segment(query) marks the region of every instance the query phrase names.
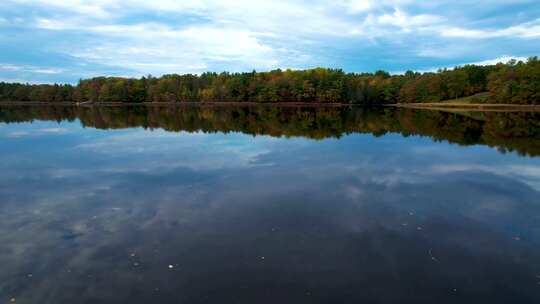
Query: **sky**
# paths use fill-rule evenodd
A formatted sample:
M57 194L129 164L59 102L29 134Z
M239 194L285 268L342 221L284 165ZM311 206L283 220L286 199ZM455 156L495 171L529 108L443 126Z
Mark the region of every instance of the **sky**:
M471 63L485 64L540 55L540 6L537 0L451 0L429 1L397 0L274 0L270 1L254 0L150 0L3 0L0 15L0 81L39 83L76 83L79 79L100 76L139 77L150 74L157 76L173 73L201 73L207 71L221 72L264 71L280 68L303 69L317 67L340 68L348 72L371 72L381 69L394 73L410 70L425 71Z

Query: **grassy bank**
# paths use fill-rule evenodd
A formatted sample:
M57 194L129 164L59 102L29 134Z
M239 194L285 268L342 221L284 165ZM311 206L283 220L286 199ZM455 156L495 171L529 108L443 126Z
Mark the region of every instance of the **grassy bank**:
M440 103L447 104L489 104L489 93L487 92L484 92L470 96L456 99L445 100L440 102Z

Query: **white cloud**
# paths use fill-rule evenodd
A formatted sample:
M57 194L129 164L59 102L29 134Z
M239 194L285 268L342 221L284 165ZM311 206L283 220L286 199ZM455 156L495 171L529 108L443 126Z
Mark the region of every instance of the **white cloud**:
M536 19L536 20L505 28L499 29L469 29L457 27L440 28L439 30L440 34L444 37L461 38L482 39L502 37L512 37L531 38L540 37L540 19Z
M488 39L503 37L534 38L540 37L540 19L503 28L486 29L478 28L468 28L454 25L452 21L443 16L428 14L421 14L411 15L397 8L393 13L387 13L380 15L369 15L363 23L364 33L369 33L370 36L385 36L395 34L395 30L386 29L385 26L391 26L399 28L401 31L427 34L432 33L444 38Z
M528 59L527 57L515 56L500 56L502 57L475 62L470 63L468 64L475 65L494 65L500 63L507 63L513 60L526 62Z
M398 9L391 14L384 14L378 17L377 20L378 23L384 25L390 25L398 27L403 30L408 31L419 28L426 27L430 27L445 21L443 17L435 15L423 14L414 15L410 15Z
M356 13L368 11L373 8L373 4L371 0L349 0L344 2L345 5L348 9L350 13Z
M91 1L85 0L15 0L8 0L6 1L21 5L40 6L44 8L64 11L72 13L76 13L84 16L88 16L100 18L108 18L112 15L108 12L106 7L110 4L112 4L117 1L97 0L93 0Z
M80 24L69 21L56 21L45 19L40 19L37 27L54 30L68 30L88 32L101 36L100 44L68 49L70 55L88 60L111 65L119 65L146 73L150 70L166 73L179 72L200 72L208 68L208 62L216 61L224 63L231 62L237 62L261 68L272 68L278 64L277 55L282 51L274 49L260 40L257 33L239 29L231 29L208 26L199 26L176 28L160 24L149 23L129 25L102 25Z
M63 69L55 68L33 68L29 70L30 72L42 74L59 74L63 72L64 71Z
M363 54L363 61L378 54L361 45L400 49L400 56L425 57L444 59L457 58L481 47L473 44L445 43L468 39L494 39L505 37L532 40L540 38L540 19L504 26L476 19L468 20L465 12L459 20L447 11L447 7L463 8L469 5L448 0L419 2L411 0L311 0L235 0L181 0L4 0L3 5L19 8L26 13L0 17L0 25L9 22L8 26L29 30L40 29L39 33L50 31L67 38L46 41L48 52L75 57L84 63L97 64L108 71L120 68L126 76L139 76L149 73L157 75L167 73L197 73L209 70L265 70L278 67L304 68L312 66L330 66L354 60L340 57L345 52ZM46 75L66 72L59 69L45 67L33 69L33 73ZM479 0L481 5L512 5L510 0L488 1ZM519 0L523 3L532 3L528 0ZM0 68L6 72L10 67ZM493 57L501 55L490 53ZM33 14L26 14L29 9Z
M478 61L461 63L452 66L448 66L442 67L440 66L417 70L417 72L424 73L431 72L435 72L441 69L448 69L450 70L457 66L472 65L484 66L489 65L495 65L499 63L507 63L512 60L521 61L525 62L529 59L527 57L517 56L505 56L500 57ZM401 75L405 73L405 71L394 71L390 74L397 75Z
M25 72L41 74L59 74L63 72L64 72L64 70L59 68L48 68L40 67L25 65L19 65L4 63L5 64L0 63L0 71L17 72Z
M0 70L9 71L19 71L23 68L21 66L10 64L0 64Z
M141 11L147 12L166 12L203 17L212 24L228 28L241 28L257 32L269 32L282 34L315 33L337 35L344 35L352 32L355 22L344 20L341 15L348 11L357 12L369 10L372 1L347 1L343 2L321 1L315 1L309 5L302 1L273 0L275 1L249 0L225 1L221 0L189 1L156 0L152 1L130 0L121 1L117 0L105 1L68 1L60 2L52 0L39 0L38 3L64 9L76 14L73 18L77 20L96 18L104 19L114 16L118 17L136 8ZM60 29L56 20L42 20L41 28ZM98 13L84 13L89 7ZM32 1L16 0L8 0L18 2L29 3ZM43 21L49 22L52 24L43 24ZM66 19L62 17L60 24ZM103 19L98 24L103 24Z
M15 83L42 84L55 84L55 82L53 81L39 81L31 80L20 78L16 78L0 77L0 82Z

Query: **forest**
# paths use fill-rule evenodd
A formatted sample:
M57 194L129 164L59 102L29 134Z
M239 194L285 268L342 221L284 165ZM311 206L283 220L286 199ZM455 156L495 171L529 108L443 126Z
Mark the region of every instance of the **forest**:
M44 84L0 83L0 102L84 103L164 103L209 102L304 103L333 103L366 105L408 103L433 103L473 96L472 103L535 104L540 104L540 62L537 57L530 57L527 62L515 61L484 66L471 65L422 73L408 71L404 74L394 75L384 71L378 71L374 73L347 73L342 70L319 68L307 70L275 70L267 72L233 73L204 73L200 75L181 75L173 74L160 77L147 76L139 79L114 77L100 77L78 81L78 85L60 84ZM476 98L477 94L482 94L487 98Z

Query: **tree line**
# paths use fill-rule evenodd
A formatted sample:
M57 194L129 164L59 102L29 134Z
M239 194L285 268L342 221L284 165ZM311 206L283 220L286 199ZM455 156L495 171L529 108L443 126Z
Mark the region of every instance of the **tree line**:
M319 103L376 104L437 102L471 96L481 93L486 93L487 98L474 100L480 102L518 104L540 104L540 62L537 57L531 57L525 62L513 60L505 64L483 66L473 65L422 73L409 71L400 75L392 75L384 71L373 73L346 73L341 69L277 70L266 72L234 73L204 73L200 75L184 75L172 74L159 77L148 76L138 79L114 77L100 77L79 81L78 85L60 84L49 85L45 84L38 85L0 82L0 101L26 101L51 103L78 102L111 103L115 102L136 103L219 102L247 102L270 103L274 102Z

